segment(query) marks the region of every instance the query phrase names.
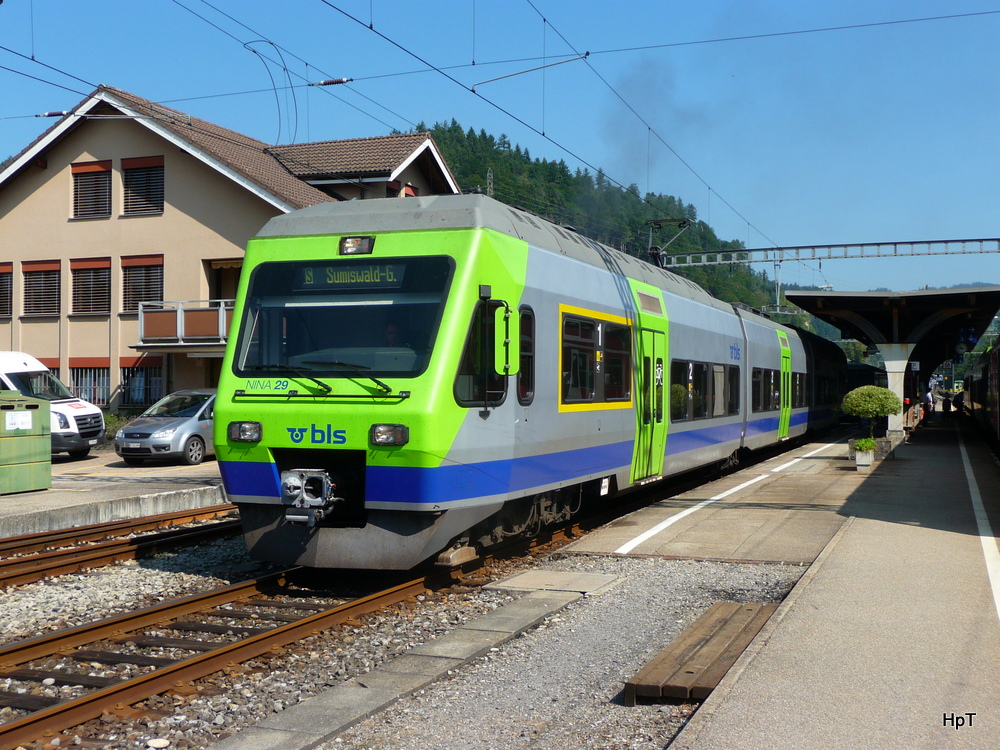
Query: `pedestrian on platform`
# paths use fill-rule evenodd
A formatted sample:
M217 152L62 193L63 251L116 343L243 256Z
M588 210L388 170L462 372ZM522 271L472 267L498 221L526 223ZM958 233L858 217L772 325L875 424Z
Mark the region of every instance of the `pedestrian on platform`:
M923 413L921 424L925 425L929 422L930 417L934 410L934 398L932 389L928 388L922 399Z

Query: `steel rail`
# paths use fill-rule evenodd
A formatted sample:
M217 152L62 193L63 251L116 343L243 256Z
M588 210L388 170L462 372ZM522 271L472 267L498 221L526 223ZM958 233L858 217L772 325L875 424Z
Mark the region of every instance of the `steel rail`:
M252 635L145 674L44 709L0 725L0 750L11 750L39 739L48 732L59 732L98 717L119 704L129 705L219 671L230 666L265 654L356 617L407 599L433 587L432 581L444 575L424 576L303 618L295 622L278 626L263 633ZM0 648L0 665L13 666L57 653L66 654L68 649L103 639L127 640L126 633L154 625L169 628L165 621L220 604L232 602L257 594L276 594L275 588L286 582L290 570L257 580L232 586L151 608L135 615L124 615Z
M36 533L0 539L0 555L23 554L45 550L58 545L102 540L110 537L188 523L234 513L238 509L235 505L226 503L218 505L159 514L136 519L127 519L83 526L73 528Z
M31 583L48 576L61 575L154 553L162 549L192 544L239 532L241 525L240 520L229 520L193 528L172 529L136 538L107 540L83 547L69 547L39 554L0 560L0 587Z

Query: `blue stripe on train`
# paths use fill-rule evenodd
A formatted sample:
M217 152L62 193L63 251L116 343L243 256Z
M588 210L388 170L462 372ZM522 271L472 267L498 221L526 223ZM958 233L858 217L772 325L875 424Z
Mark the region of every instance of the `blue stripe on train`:
M525 490L539 486L571 482L583 475L605 474L631 464L633 444L629 441L608 445L543 455L462 465L455 464L432 468L373 466L366 469L366 496L370 500L410 503L444 503L471 498ZM219 466L227 494L236 497L280 497L280 482L277 467L271 463L232 462L220 461Z
M634 443L627 441L611 445L519 458L431 468L369 466L366 473L367 497L372 500L418 503L443 503L477 497L527 490L534 487L571 482L581 476L608 473L631 464ZM272 463L218 461L227 493L235 497L280 497L280 480L276 465ZM740 439L741 424L737 423L671 433L668 438L666 455L672 456ZM778 431L778 416L749 421L747 428L747 436ZM807 413L792 414L792 425L807 423Z
M609 445L543 455L462 465L453 464L431 469L400 467L369 467L366 476L366 495L369 500L404 502L437 503L522 491L541 486L573 482L582 475L607 474L631 463L633 446L630 441Z
M742 423L733 423L684 431L672 432L668 435L666 455L671 456L732 441L739 441L741 437Z

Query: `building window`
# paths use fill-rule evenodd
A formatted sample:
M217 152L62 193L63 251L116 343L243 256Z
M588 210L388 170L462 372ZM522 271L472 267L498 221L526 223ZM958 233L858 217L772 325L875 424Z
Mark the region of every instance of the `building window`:
M61 284L59 261L24 261L22 267L24 282L24 304L23 315L30 315L58 316L60 312Z
M162 366L121 367L121 405L126 408L137 407L145 407L151 405L163 397L163 370Z
M72 312L76 314L108 314L111 310L111 264L110 259L85 259L70 261L72 278Z
M164 168L162 156L126 159L122 160L123 189L124 193L123 215L145 215L162 213L164 208Z
M74 396L99 406L107 406L110 399L110 367L74 367L70 366L70 389Z
M80 163L71 165L74 189L73 212L73 218L106 218L111 216L111 160Z
M12 317L13 311L13 263L0 263L0 318L7 318Z
M135 256L122 258L123 282L123 312L137 312L141 302L163 302L163 256L157 256Z

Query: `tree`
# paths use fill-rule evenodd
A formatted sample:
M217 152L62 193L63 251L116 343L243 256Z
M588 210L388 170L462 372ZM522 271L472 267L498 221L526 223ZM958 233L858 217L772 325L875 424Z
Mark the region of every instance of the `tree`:
M874 439L874 420L880 418L899 413L902 409L902 404L898 396L887 388L870 385L865 385L848 392L844 397L841 408L844 413L869 421L869 438Z

